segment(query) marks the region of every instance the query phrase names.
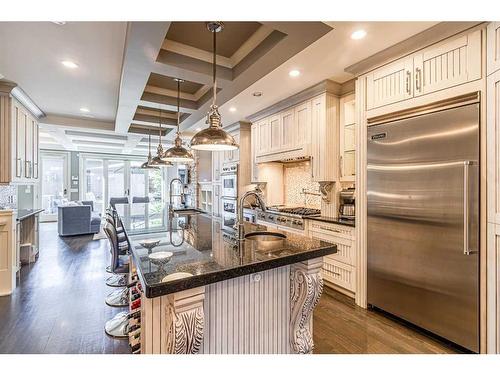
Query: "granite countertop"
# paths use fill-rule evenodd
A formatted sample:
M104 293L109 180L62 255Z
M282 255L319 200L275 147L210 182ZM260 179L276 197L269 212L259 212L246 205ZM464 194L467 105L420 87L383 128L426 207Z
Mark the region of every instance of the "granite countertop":
M37 209L23 209L17 210L17 221L20 221L25 219L31 216L36 215L44 211L44 209L39 208Z
M356 221L352 220L341 219L337 217L321 216L313 216L309 217L305 217L305 219L310 220L325 222L330 223L343 225L353 227L355 227L355 222Z
M262 241L246 240L239 246L236 240L236 233L222 232L220 220L204 214L176 214L171 224L173 231L171 236L168 230L159 231L157 227L150 231L144 230L129 235L132 246L132 254L146 297L152 298L229 279L284 266L303 261L336 253L336 245L299 235L281 232L287 235L286 239L274 241ZM173 253L171 260L161 269L149 260L148 250L140 245L141 240L157 238L161 242L151 252L168 251ZM244 223L246 233L258 230L266 230L265 226ZM182 279L163 280L167 277L172 278L184 272Z

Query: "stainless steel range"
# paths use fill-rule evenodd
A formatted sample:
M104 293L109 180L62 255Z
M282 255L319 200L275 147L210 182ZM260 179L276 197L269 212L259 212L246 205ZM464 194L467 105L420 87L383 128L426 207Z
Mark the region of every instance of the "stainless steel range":
M319 209L300 207L269 207L266 212L261 211L257 211L257 219L268 223L272 223L281 226L300 230L304 230L304 221L303 219L307 217L320 216L321 212Z

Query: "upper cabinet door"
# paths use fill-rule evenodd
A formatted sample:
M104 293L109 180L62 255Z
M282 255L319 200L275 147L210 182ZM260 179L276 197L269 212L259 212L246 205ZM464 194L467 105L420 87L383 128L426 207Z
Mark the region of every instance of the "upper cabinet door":
M231 156L232 162L238 162L240 159L240 148L238 148L236 149L231 151L232 153L232 158ZM234 138L236 143L239 145L240 143L240 133L232 135Z
M34 135L33 132L34 129L33 124L33 119L29 114L25 113L24 115L25 127L25 157L24 178L32 178L33 148Z
M32 120L33 134L33 159L32 174L32 178L37 179L39 178L39 131L38 122L34 119Z
M307 101L299 105L294 108L294 119L296 124L295 127L296 134L295 135L295 143L298 148L305 145L309 145L311 141L311 101Z
M291 149L295 147L295 135L296 131L295 129L296 123L294 120L294 113L293 109L282 112L280 115L281 127L281 150L285 151Z
M271 116L269 120L270 136L270 151L272 152L279 151L281 147L281 120L279 115L274 115L276 116Z
M487 74L489 75L494 72L500 69L500 22L491 22L487 28Z
M256 140L257 138L257 145L256 149L257 155L262 155L268 153L270 150L270 133L269 122L267 118L257 123L256 129L257 133Z
M366 79L367 97L367 110L398 102L413 97L413 81L412 77L413 67L413 56L399 60L381 68L367 75Z
M15 118L14 116L15 126L15 145L16 149L15 158L15 177L19 179L23 178L23 174L25 161L25 150L26 128L26 117L24 112L21 106L20 107L17 102L14 105Z
M427 48L420 52L414 55L414 88L415 96L426 94L458 85L481 78L481 31L479 30L474 32L440 44Z

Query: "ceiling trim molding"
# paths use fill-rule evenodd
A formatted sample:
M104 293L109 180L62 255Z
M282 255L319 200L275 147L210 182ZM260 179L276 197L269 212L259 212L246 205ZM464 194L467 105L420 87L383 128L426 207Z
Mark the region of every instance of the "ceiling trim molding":
M165 39L162 45L162 50L168 51L174 53L183 55L192 58L210 63L212 63L213 59L213 53L187 45L171 40ZM223 56L217 55L217 65L232 69L234 65L231 59Z
M74 128L93 129L113 131L115 127L113 122L102 121L89 119L76 118L67 116L63 116L52 114L47 114L39 123L50 125L56 125L63 126L67 128Z
M247 117L248 121L254 122L271 115L310 99L316 96L326 92L339 96L342 96L342 85L336 82L329 80L324 80L315 85L310 87L276 103L261 110Z
M10 94L13 97L20 103L34 116L39 119L45 116L45 114L36 104L24 90L15 82L3 79L0 79L0 93Z
M478 26L484 24L484 22L479 22L442 22L389 47L371 56L345 68L344 71L357 76L361 75L397 59L415 52L464 31Z

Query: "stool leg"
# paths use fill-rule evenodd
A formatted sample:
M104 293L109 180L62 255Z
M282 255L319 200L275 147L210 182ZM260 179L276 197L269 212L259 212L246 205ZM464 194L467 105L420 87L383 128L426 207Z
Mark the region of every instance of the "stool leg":
M129 302L128 299L129 291L127 287L124 288L119 290L117 290L111 293L106 297L105 301L108 306L115 307L124 307L128 306Z
M106 279L106 285L112 287L123 287L127 285L128 281L127 279L128 279L126 274L114 274Z
M105 323L105 332L110 336L116 338L128 338L128 324L129 326L128 312L120 312L111 319Z

